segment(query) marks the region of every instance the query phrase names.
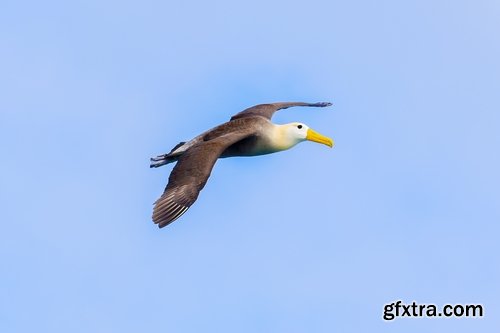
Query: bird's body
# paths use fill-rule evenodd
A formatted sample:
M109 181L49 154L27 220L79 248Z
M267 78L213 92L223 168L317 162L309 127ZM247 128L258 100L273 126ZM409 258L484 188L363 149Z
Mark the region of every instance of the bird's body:
M245 110L232 117L230 121L217 126L201 134L189 141L180 143L173 148L170 153L151 158L151 167L158 167L173 162L177 162L169 178L169 182L162 196L156 201L153 213L153 221L161 227L165 226L177 219L194 203L209 177L214 164L218 158L241 156L252 156L263 155L286 150L305 140L315 141L332 147L334 141L310 129L306 125L299 123L293 123L282 125L273 124L270 120L275 111L293 106L311 106L322 107L332 105L328 103L312 103L293 102L285 103L261 104Z

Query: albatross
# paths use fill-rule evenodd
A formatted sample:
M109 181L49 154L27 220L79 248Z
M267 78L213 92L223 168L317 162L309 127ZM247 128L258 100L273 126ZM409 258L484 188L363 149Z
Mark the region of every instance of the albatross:
M271 118L276 111L296 106L317 107L326 107L332 104L327 102L312 103L296 102L277 102L279 103L261 104L248 108L234 115L229 121L207 131L186 142L180 142L169 153L160 155L151 159L150 168L156 168L173 162L177 162L170 175L164 192L154 204L152 219L160 228L165 227L183 215L196 200L200 192L204 187L218 158L241 156L253 156L269 154L289 149L301 142L308 140L326 145L332 148L334 144L333 140L313 130L303 123L295 122L281 125L272 123Z

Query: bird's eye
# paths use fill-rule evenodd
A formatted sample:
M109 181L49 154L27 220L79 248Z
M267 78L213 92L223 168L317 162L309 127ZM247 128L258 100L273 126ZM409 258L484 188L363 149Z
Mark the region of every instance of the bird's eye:
M298 125L297 128L300 129L304 126L301 125Z

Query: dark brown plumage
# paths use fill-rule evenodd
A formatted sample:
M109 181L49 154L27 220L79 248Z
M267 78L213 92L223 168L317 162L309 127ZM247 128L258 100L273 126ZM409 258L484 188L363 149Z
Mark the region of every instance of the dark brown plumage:
M155 203L153 214L153 221L159 225L159 227L164 227L182 215L197 199L199 193L205 185L210 175L215 162L228 146L251 135L254 130L250 125L255 123L252 121L240 121L222 127L220 126L207 134L202 141L185 151L179 158L169 177L168 184L163 194Z

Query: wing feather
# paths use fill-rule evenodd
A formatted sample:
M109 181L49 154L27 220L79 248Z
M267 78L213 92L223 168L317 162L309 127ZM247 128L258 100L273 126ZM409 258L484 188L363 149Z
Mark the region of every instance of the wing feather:
M275 112L279 110L284 109L291 107L297 106L320 107L326 107L332 105L331 103L327 102L312 103L298 102L278 102L276 103L262 104L253 106L242 111L233 116L231 120L247 117L251 117L258 116L264 117L270 120Z
M152 220L161 228L171 223L183 215L196 200L200 192L205 185L217 160L224 150L232 144L249 136L254 134L255 130L251 121L244 121L246 125L242 125L240 120L236 126L228 125L226 133L206 141L200 142L193 146L183 153L179 158L169 177L169 181L162 196L155 202L154 206Z

